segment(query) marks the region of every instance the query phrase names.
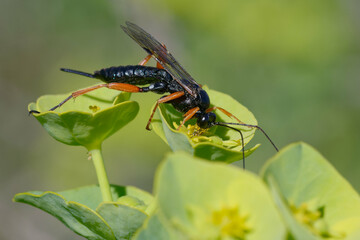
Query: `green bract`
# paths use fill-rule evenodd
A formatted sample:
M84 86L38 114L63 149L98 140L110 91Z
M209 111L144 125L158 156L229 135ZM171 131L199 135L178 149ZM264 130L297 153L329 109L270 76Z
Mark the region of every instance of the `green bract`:
M86 146L96 169L99 186L91 186L57 193L53 192L32 192L16 194L14 201L30 204L47 212L56 217L76 233L88 239L99 240L115 240L126 239L149 240L207 239L225 240L302 239L306 240L327 239L360 239L360 197L354 190L319 153L304 143L292 144L270 159L264 167L261 174L266 184L258 177L251 173L223 163L205 161L195 158L194 156L216 161L231 162L242 159L242 146L239 132L220 126L215 126L205 131L196 127L196 120L192 120L178 131L176 129L184 117L169 104L161 104L152 122L152 128L176 152L168 155L157 171L155 182L156 201L150 194L133 187L122 187L109 184L102 157L101 142L134 119L139 109L138 103L129 101L130 94L106 89L100 89L77 98L75 103L71 100L54 112L47 111L70 95L43 96L35 103L29 104L29 110L36 110L42 112L34 115L52 137L65 144ZM258 125L252 113L228 95L205 88L209 95L213 104L230 112L247 124ZM239 127L244 136L244 144L248 143L253 137L255 129ZM218 122L237 122L219 111L216 111ZM247 155L251 154L259 145L245 151Z
M41 114L33 114L42 125L50 135L60 142L70 145L81 145L85 147L89 150L98 149L103 141L134 119L138 112L139 108L138 103L131 101L127 101L130 97L129 93L119 93L119 91L104 89L99 89L90 93L77 97L76 100L70 100L61 107L53 111L47 111L58 104L71 94L55 95L46 95L39 98L36 103L31 103L28 110L38 110Z
M73 231L82 236L88 239L97 240L110 240L131 239L136 230L141 227L150 212L149 206L152 201L152 196L148 193L134 187L126 187L111 185L111 192L114 199L129 198L136 199L137 204L114 202L102 202L100 188L95 185L57 193L53 192L37 192L20 193L14 196L14 201L26 203L36 207L45 211L57 218ZM140 202L142 206L140 210L139 206Z
M302 239L307 240L323 238L328 239L360 239L360 197L352 187L326 160L323 156L307 144L300 143L290 145L284 149L267 163L262 170L262 175L264 179L268 184L272 192L274 198L283 217L295 239Z
M155 189L158 205L158 210L155 215L151 217L137 235L136 239L155 239L159 240L184 239L216 239L220 240L243 239L284 239L286 232L280 216L276 209L270 194L262 180L255 175L232 166L221 163L211 163L195 158L188 154L181 152L169 154L158 170L155 182Z
M170 146L173 151L182 150L190 153L195 156L211 160L228 162L228 163L241 160L242 156L240 134L236 131L225 127L215 126L197 136L198 129L194 128L196 121L190 119L189 124L178 131L176 129L182 120L184 115L177 111L169 104L160 104L159 111L157 111L151 124L155 132ZM223 108L230 112L244 122L248 124L258 125L253 114L245 107L228 95L204 87L210 97L212 105ZM250 141L254 135L256 129L238 126L244 136L244 146ZM236 122L236 120L228 117L216 109L217 121L222 122ZM249 155L257 149L259 145L257 145L245 151L245 156Z

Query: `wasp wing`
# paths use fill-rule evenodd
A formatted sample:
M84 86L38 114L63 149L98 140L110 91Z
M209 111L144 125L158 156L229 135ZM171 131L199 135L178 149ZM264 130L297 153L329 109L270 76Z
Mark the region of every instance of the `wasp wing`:
M197 93L192 89L189 83L193 83L199 86L196 82L175 59L167 50L163 45L148 33L144 30L135 24L130 22L126 22L126 26L121 26L124 32L127 34L143 48L146 52L154 57L172 76L187 92L193 96Z

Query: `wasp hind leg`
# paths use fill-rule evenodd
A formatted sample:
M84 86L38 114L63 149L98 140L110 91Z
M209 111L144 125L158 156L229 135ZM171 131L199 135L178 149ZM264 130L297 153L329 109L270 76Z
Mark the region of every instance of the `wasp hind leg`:
M95 90L101 88L105 87L110 89L122 91L126 92L130 92L134 93L139 92L146 92L149 90L145 88L141 88L134 85L123 83L109 83L107 84L101 84L94 86L86 88L73 92L72 94L57 105L48 110L49 111L53 111L61 106L71 99L82 95ZM31 110L30 112L29 110L29 114L39 114L40 112L35 110Z

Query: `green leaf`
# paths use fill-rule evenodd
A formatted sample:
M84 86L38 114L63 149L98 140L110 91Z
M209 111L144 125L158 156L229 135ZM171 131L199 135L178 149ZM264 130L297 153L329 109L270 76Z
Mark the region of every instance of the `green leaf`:
M91 186L86 186L73 189L59 192L57 193L59 194L69 201L73 201L85 205L93 210L97 210L96 209L102 202L101 191L99 186L97 185L89 185ZM116 199L122 196L124 196L128 195L128 189L134 187L131 187L127 186L127 187L115 185L110 185L110 188L113 199Z
M15 194L14 201L26 203L41 209L47 212L57 218L73 231L78 234L88 239L100 240L115 239L115 236L110 227L99 214L84 205L71 201L67 201L60 195L54 192L46 192L34 194L30 192L28 193Z
M129 205L123 205L119 203L115 203L111 202L112 203L103 203L98 207L97 211L105 220L109 225L113 231L117 239L131 239L133 234L142 226L144 221L146 220L148 216L145 212L141 211L137 208L128 206Z
M57 95L48 95L40 97L36 103L29 104L29 110L38 110L41 114L34 114L35 117L51 136L63 143L70 145L80 145L84 146L89 150L99 147L103 141L134 119L138 112L139 108L137 102L127 101L130 96L128 93L120 93L117 91L106 89L99 89L88 94L82 95L76 98L76 102L70 100L61 107L51 112L47 110L56 105L71 94Z
M327 161L323 156L310 146L304 143L296 143L290 145L284 149L278 154L267 162L262 171L262 175L264 179L268 184L272 192L274 198L282 214L292 233L296 239L342 238L351 239L357 239L360 235L360 197L352 187Z
M129 101L131 96L131 93L127 92L121 92L121 93L117 95L117 96L113 102L113 105L115 105L119 103L126 102L124 101ZM118 92L117 90L116 92Z
M192 128L197 122L191 119L187 125L188 128L185 127L179 131L175 130L183 118L182 113L178 112L169 104L161 104L159 107L160 111L157 111L151 124L154 131L170 146L173 151L182 150L192 154L192 155L211 160L218 161L232 162L242 160L241 143L240 136L238 132L231 129L219 126L215 126L199 136L194 136ZM211 100L212 106L222 107L236 116L242 121L248 124L257 125L257 122L253 114L245 107L228 95L204 87L208 94ZM238 126L232 126L241 130L244 136L244 146L250 141L254 135L255 129ZM228 117L220 111L216 110L217 121L222 122L235 122L237 121ZM248 156L260 146L257 145L245 151L245 155Z
M170 239L272 239L285 239L285 228L276 209L270 194L262 180L253 174L233 166L222 163L214 163L194 158L190 155L183 152L177 152L168 155L156 173L155 190L158 201L158 210L165 220L149 220L148 224L137 236L142 236L142 231L151 232L159 231L163 233L169 232L176 237ZM156 239L151 237L139 239Z
M57 193L53 192L32 192L16 194L13 201L26 203L36 207L45 211L62 221L68 227L76 233L88 239L130 239L137 229L141 227L143 223L148 216L146 212L149 206L153 201L152 196L146 192L131 186L126 187L111 185L111 191L114 199L125 197L131 197L143 203L143 210L129 204L123 204L116 202L102 202L100 190L98 186L94 185Z
M131 186L127 186L126 189L126 196L119 196L117 202L137 208L138 208L144 211L148 214L150 215L153 211L154 204L154 200L153 196L149 193L140 189ZM131 202L128 201L128 199L124 200L124 198L131 198Z
M136 240L170 240L177 239L176 234L176 233L171 232L171 230L168 225L167 227L166 221L162 218L161 217L159 213L157 211L157 213L149 217L144 223L144 224L140 230L136 233L135 234L133 239Z

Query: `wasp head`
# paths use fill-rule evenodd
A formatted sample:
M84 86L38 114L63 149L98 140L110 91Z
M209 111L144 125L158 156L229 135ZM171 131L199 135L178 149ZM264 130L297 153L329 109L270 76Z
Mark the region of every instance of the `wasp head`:
M209 113L201 113L197 119L197 124L199 127L204 129L209 128L215 125L216 116L215 113L211 112L207 112Z

